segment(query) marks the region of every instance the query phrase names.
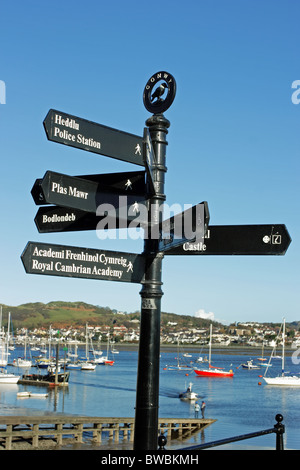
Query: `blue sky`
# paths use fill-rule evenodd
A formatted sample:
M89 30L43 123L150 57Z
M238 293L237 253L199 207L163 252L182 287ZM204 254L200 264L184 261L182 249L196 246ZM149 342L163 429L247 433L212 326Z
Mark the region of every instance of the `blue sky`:
M123 283L31 275L25 273L20 256L28 240L138 253L144 248L142 240L99 240L94 232L39 234L34 223L37 208L30 193L34 181L49 170L72 175L140 170L138 166L47 141L42 123L49 109L55 109L124 131L142 136L146 120L150 115L143 105L142 95L146 82L155 72L166 70L175 77L177 84L176 99L165 115L171 122L168 137L166 186L167 204L193 204L208 200L211 225L285 224L293 240L285 256L196 256L164 257L162 311L192 315L206 313L227 324L234 321L280 321L284 315L288 321L300 320L299 271L300 252L299 189L300 105L292 103L292 83L300 78L299 47L299 3L289 0L211 0L148 2L137 0L102 2L97 0L53 2L3 0L1 4L1 49L0 78L5 84L6 104L0 104L1 207L0 254L0 302L12 306L27 302L61 300L72 301L79 300L130 312L140 309L140 285Z

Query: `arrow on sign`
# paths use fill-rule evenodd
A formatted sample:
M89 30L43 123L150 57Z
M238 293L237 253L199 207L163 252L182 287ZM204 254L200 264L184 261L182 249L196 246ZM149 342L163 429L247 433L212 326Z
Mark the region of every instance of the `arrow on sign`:
M143 255L77 247L32 242L28 242L21 256L22 261L26 272L30 274L35 274L82 278L136 283L140 283L143 279L145 268L145 259Z
M50 109L43 122L47 137L51 141L67 145L95 153L125 161L139 165L144 166L142 151L143 139L141 137L118 130L59 111Z
M158 251L167 251L182 245L186 242L195 240L199 243L203 243L205 233L205 229L208 224L209 218L208 206L206 201L193 206L193 207L162 222L160 230L160 237L158 245Z
M102 186L98 182L70 176L54 172L47 171L41 182L35 183L34 188L34 198L39 200L39 203L54 204L59 206L77 209L95 214L100 205L110 206L115 210L119 209L121 203L129 207L135 204L145 202L145 196L141 195L133 194L129 192L123 197L117 189L115 192L107 191L107 186ZM37 195L38 191L35 189L38 184L42 193Z
M253 225L209 226L207 233L203 241L193 243L187 242L166 252L169 255L284 255L286 252L291 242L291 238L284 224L278 225Z

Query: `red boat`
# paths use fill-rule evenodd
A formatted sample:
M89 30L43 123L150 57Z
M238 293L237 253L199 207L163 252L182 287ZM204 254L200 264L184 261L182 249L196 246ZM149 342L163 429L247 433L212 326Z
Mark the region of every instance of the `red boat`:
M199 376L208 377L233 377L234 375L233 370L225 371L223 369L219 368L209 365L209 369L201 369L203 370L198 369L194 369L195 373Z
M232 368L228 371L224 371L224 369L212 366L211 363L211 353L212 333L212 325L210 325L210 333L209 354L209 364L208 369L194 369L195 373L199 376L206 377L233 377L234 375Z

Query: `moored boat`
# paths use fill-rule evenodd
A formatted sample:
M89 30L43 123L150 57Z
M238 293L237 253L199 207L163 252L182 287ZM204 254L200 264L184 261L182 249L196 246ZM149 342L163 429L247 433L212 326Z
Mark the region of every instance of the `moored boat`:
M260 366L256 364L253 363L253 360L249 360L245 363L241 364L242 368L250 370L255 370L260 369Z
M81 370L95 370L96 366L97 365L90 362L83 362L79 365L81 366Z
M114 361L115 362L113 359L109 359L110 343L110 336L108 332L107 341L107 349L106 356L102 356L97 360L97 364L102 365L110 365L110 366L114 365Z
M33 393L28 391L24 391L22 392L18 392L17 395L18 398L44 398L48 397L48 394L46 393Z
M16 367L25 368L30 368L32 365L32 361L22 358L19 357L19 358L13 360L13 361L12 365Z
M12 373L4 372L0 372L0 384L15 384L19 382L20 376Z
M209 364L209 369L194 369L195 373L199 376L206 377L233 377L234 375L234 373L232 369L231 369L228 371L226 371L221 368L217 368L210 365Z
M285 319L283 319L282 332L282 370L281 375L280 375L276 377L268 377L264 376L263 378L267 385L288 386L296 387L300 387L300 377L295 375L291 376L290 375L286 375L285 370ZM266 375L268 368L269 364L268 365L264 375ZM271 361L272 355L271 355L269 363L272 362Z
M210 334L209 349L209 353L208 368L202 369L200 369L194 368L194 372L199 376L204 377L233 377L234 373L232 369L228 370L230 371L225 371L223 368L217 367L211 365L211 355L212 333L212 325L210 325Z
M73 363L71 362L66 364L66 369L71 370L81 370L82 366L82 364L80 363L75 363L77 362Z
M20 378L18 383L22 384L41 385L55 385L56 383L59 385L68 385L69 380L70 372L57 373L57 374L49 372L50 373L42 374L25 374Z

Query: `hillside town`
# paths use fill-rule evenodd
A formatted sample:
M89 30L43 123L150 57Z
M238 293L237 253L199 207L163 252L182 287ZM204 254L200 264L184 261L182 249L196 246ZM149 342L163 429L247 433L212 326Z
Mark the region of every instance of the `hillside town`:
M25 328L19 328L14 333L10 332L10 342L17 344L24 344L25 339L30 346L38 346L49 342L49 338L53 343L58 341L62 344L84 344L87 338L94 343L106 343L109 337L111 342L122 344L134 344L139 342L139 319L130 320L131 326L120 325L112 325L90 326L87 324L80 327L55 329L57 328L36 328L32 330L28 330ZM272 347L281 344L280 325L273 326L252 322L246 323L238 323L227 327L213 326L212 343L218 346L229 346ZM175 345L179 344L201 346L209 343L209 328L185 327L179 328L176 322L169 322L161 328L161 344L168 345ZM293 328L287 328L285 341L286 345L295 348L300 347L300 332ZM2 327L1 336L3 337L6 333Z

